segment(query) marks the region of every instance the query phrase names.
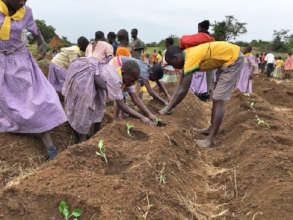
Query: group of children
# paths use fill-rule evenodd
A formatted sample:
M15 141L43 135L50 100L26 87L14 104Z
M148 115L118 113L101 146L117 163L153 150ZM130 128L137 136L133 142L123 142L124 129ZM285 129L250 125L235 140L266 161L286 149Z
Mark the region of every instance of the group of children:
M56 157L57 151L50 135L49 131L67 121L76 132L81 142L89 137L91 128L98 132L102 121L108 99L114 101L114 120L118 119L122 110L131 116L139 119L144 123L151 125L155 124L157 116L148 109L139 95L142 88L162 104L162 110L158 113L162 115L169 115L173 109L184 99L190 88L195 94L208 93L213 88L213 105L211 117L211 125L207 128L199 131L203 134L208 135L207 139L197 141L198 147L211 147L215 145L215 140L224 116L224 102L230 98L233 89L241 82L249 82L250 75L241 75L242 69L250 69L250 65L255 66L251 57L251 48L247 48L243 56L239 46L226 42L216 42L209 34L209 21L199 22L197 34L182 37L179 47L173 45L173 41L169 37L166 41L166 50L161 62L163 66L155 62L151 66L140 59L144 51L143 42L137 38L138 33L137 29L133 29L131 33L133 40L129 48L129 41L128 32L123 29L117 33L118 45L114 31L108 34L108 43L105 39L104 33L100 31L96 32L94 41L90 42L84 37L79 38L76 46L64 48L52 59L47 80L30 53L21 38L22 31L27 28L38 41L39 51L44 57L46 53L45 42L34 21L31 9L25 5L26 0L0 0L0 61L1 65L0 74L0 103L0 132L25 133L32 133L40 137L47 149L50 161ZM165 84L161 81L168 72L173 72L177 69L182 71L179 83L172 97L168 93ZM136 111L127 105L125 100L128 95L141 112ZM164 97L154 91L151 85L151 81L155 82L163 93ZM58 97L57 92L64 96L65 111ZM249 84L240 83L242 88L250 88ZM84 51L85 56L81 57Z

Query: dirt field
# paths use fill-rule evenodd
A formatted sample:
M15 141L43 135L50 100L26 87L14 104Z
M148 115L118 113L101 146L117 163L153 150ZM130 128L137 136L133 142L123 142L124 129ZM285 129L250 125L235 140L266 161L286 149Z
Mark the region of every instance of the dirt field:
M231 99L226 105L226 113L222 128L217 140L217 147L210 149L199 149L193 140L204 137L195 132L197 128L204 128L209 122L211 103L202 103L191 94L176 108L171 116L162 117L167 126L161 127L148 127L134 119L123 120L116 123L112 123L110 106L105 119L103 129L87 142L74 146L76 140L71 129L67 124L55 129L53 135L60 154L53 162L45 162L45 151L37 138L23 135L0 134L0 219L11 220L29 220L34 219L55 220L64 219L58 210L58 204L64 200L72 208L78 208L84 211L81 220L134 219L171 220L175 219L202 220L227 220L231 219L248 220L293 220L293 97L292 99L293 83L271 81L259 76L254 83L254 94L248 97L236 91ZM99 140L104 141L109 162L108 166L97 154ZM129 137L126 133L126 122L134 125L133 136ZM154 111L160 110L161 106L151 101L147 104ZM265 122L267 126L258 124L257 117Z

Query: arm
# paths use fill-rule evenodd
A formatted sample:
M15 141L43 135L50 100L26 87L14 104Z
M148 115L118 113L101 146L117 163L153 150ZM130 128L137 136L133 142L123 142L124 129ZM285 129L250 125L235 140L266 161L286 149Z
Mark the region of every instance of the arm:
M40 55L42 56L38 59L40 60L44 58L45 58L47 50L46 43L44 39L42 34L41 33L39 29L38 28L37 35L33 34L34 39L37 41L38 49L38 53L42 54Z
M152 121L141 114L137 112L131 108L125 103L124 104L123 100L116 100L115 102L118 108L134 117L139 119L145 123L150 124L152 124Z
M186 96L190 87L190 86L192 79L193 73L191 73L187 75L183 75L185 73L182 73L182 75L180 82L176 89L175 93L172 98L172 99L167 107L160 111L160 114L164 115L168 113L169 112L180 103L182 102L182 101Z
M168 103L156 93L155 92L151 87L149 81L145 79L143 79L143 82L146 87L147 90L150 96L151 96L156 100L160 101L162 104L167 105ZM157 84L159 85L158 81Z
M133 91L129 91L129 94L132 100L145 115L147 115L147 117L154 121L155 121L157 117L150 112L150 111L145 105L142 100L138 97L137 93Z
M168 101L171 101L171 96L170 96L166 87L165 84L160 81L157 81L157 83L160 88L164 93L168 99Z

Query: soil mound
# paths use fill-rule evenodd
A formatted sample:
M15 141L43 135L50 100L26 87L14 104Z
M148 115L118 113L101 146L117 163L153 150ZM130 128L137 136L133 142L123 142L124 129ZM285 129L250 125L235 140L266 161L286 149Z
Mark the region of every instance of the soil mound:
M0 219L16 219L20 220L35 219L63 219L58 210L58 204L64 199L71 209L76 208L83 209L84 213L80 219L182 219L250 219L293 219L292 205L293 201L293 157L292 138L291 108L287 106L287 111L277 111L276 102L255 89L257 93L248 97L237 91L226 105L226 113L222 128L217 140L217 147L210 149L199 149L193 140L204 137L197 133L196 129L208 126L211 103L200 102L195 96L190 94L174 111L171 116L162 117L166 127L149 127L132 118L113 123L109 111L103 129L87 142L71 146L60 154L56 160L42 165L35 171L9 182L4 182L0 195ZM107 161L95 153L99 151L98 144L102 139L106 150ZM264 88L269 82L257 79L255 87ZM162 107L151 100L147 105L154 111ZM8 150L0 153L9 162L13 156ZM130 137L126 131L126 123L135 125ZM20 142L17 148L22 148L29 143ZM60 141L68 140L67 136L59 136ZM291 92L290 87L283 87L284 92ZM23 153L14 150L14 155ZM28 151L27 156L34 153ZM6 140L7 145L12 141Z

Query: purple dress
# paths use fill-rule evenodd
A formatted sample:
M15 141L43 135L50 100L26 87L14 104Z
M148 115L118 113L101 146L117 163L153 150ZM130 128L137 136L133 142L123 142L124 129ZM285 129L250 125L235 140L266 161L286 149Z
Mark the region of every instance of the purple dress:
M26 6L26 13L24 17L21 21L11 21L11 30L10 39L6 41L0 39L0 127L0 132L27 133L42 133L48 131L61 124L67 121L66 117L58 97L54 89L41 71L31 54L25 47L25 43L21 38L22 31L26 29L37 36L37 27L33 18L31 9ZM0 24L3 23L5 16L0 13Z
M252 73L252 67L257 67L257 63L255 57L252 55L248 55L250 56L245 57L244 64L242 70L240 74L240 78L238 82L237 87L241 92L246 93L252 93L252 81L250 78L250 77Z
M65 81L66 75L67 70L61 67L60 67L51 61L49 68L49 70L48 79L52 86L54 87L56 91L61 93L62 91L63 86Z
M74 60L71 64L68 69L64 86L62 92L65 98L65 108L69 123L74 130L81 134L88 134L92 124L101 122L104 116L107 98L114 100L123 100L122 85L123 84L122 79L118 73L118 67L109 64L105 61L100 61L93 57L85 57Z
M193 76L190 88L192 93L197 95L207 93L208 91L207 87L207 83L206 72L195 72L193 75Z

